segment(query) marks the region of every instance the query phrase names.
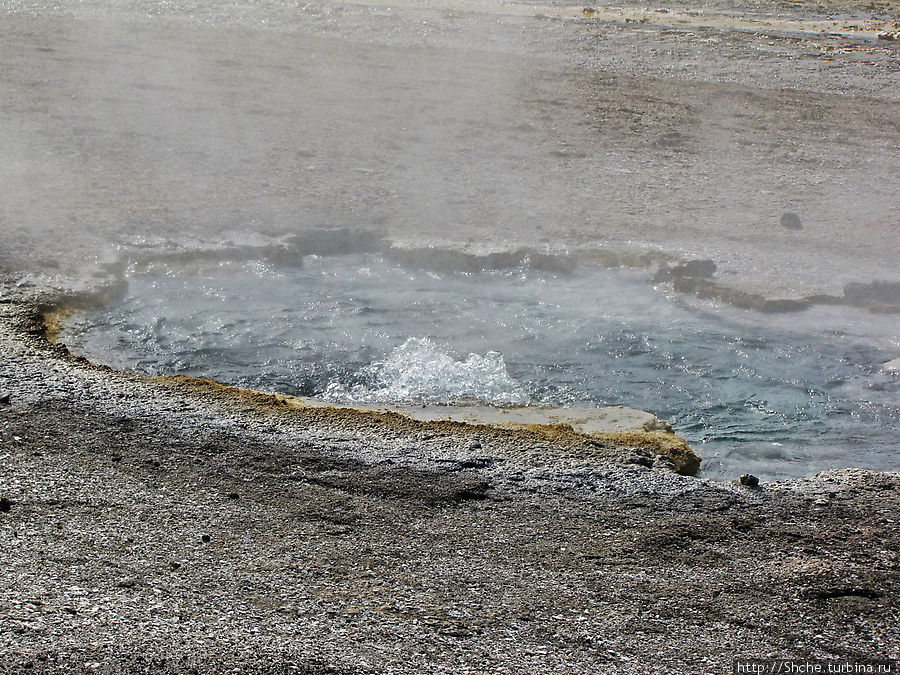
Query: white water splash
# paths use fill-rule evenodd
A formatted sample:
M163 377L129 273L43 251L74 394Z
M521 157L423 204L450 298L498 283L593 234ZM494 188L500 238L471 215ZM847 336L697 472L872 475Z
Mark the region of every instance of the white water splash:
M478 402L492 404L527 404L531 399L524 389L508 372L502 354L491 350L483 355L471 353L462 361L427 338L409 338L404 344L398 347L385 359L368 366L360 373L364 382L347 387L342 383L334 381L327 386L324 397L330 401L348 403L377 403L412 402L419 403Z

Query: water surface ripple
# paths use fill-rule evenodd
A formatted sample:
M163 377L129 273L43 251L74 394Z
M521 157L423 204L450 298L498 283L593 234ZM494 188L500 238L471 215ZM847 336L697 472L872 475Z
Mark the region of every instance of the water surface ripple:
M822 306L800 314L772 316L676 298L646 283L646 275L596 269L562 274L525 270L454 273L405 268L374 256L305 257L302 268L278 268L258 263L230 263L188 270L159 269L129 275L129 296L120 304L76 317L60 337L74 351L105 365L144 373L201 375L239 386L346 402L485 402L502 405L602 406L620 404L648 410L670 421L704 458L701 473L726 479L748 470L769 479L853 466L889 470L900 469L900 379L880 367L899 353L897 318Z

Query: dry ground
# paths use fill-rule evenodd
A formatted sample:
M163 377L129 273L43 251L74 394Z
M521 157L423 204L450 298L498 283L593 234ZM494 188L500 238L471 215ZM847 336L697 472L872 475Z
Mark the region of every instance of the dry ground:
M734 657L900 659L898 600L898 475L849 471L752 489L682 477L635 449L563 447L534 436L367 420L329 413L287 414L238 398L112 373L71 358L36 334L34 308L57 292L115 279L123 263L154 251L231 243L261 246L321 226L349 226L406 245L440 244L451 249L599 250L619 261L657 255L715 260L722 283L775 297L838 292L850 281L897 280L900 191L900 96L897 43L870 36L899 17L896 2L721 3L620 7L475 3L395 3L15 2L0 7L0 271L0 389L11 396L0 408L0 672L472 672L545 673L730 672ZM801 216L802 231L780 226L785 210Z

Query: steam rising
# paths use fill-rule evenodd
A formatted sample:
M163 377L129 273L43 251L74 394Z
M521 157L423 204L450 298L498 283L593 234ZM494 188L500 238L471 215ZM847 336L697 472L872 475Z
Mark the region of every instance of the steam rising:
M66 284L107 270L104 265L142 248L212 246L259 236L276 239L325 226L372 230L401 245L501 250L521 246L561 250L580 248L659 250L677 257L707 257L746 290L774 297L837 293L848 283L897 279L900 166L898 92L879 51L849 65L827 53L828 70L806 52L819 48L783 40L770 50L786 53L763 61L757 48L621 25L551 20L525 5L394 3L390 7L309 3L184 1L31 3L21 0L0 7L4 54L0 222L4 268L59 275ZM801 231L780 225L786 211L803 222ZM854 246L842 246L851 231Z

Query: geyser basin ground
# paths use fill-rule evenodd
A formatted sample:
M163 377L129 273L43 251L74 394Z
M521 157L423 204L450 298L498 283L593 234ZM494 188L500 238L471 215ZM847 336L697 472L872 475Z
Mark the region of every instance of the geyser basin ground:
M258 263L230 263L176 270L163 267L129 275L129 294L119 305L76 317L59 336L72 350L102 364L149 374L205 375L235 385L354 404L435 403L588 407L622 404L650 411L669 422L704 458L701 474L726 479L748 470L768 478L809 475L825 469L856 466L884 470L898 468L896 435L900 427L900 379L881 367L897 354L896 319L839 308L819 307L800 314L773 316L680 300L646 283L645 274L584 268L567 274L525 269L465 273L404 267L378 256L305 257L301 267L274 267Z

